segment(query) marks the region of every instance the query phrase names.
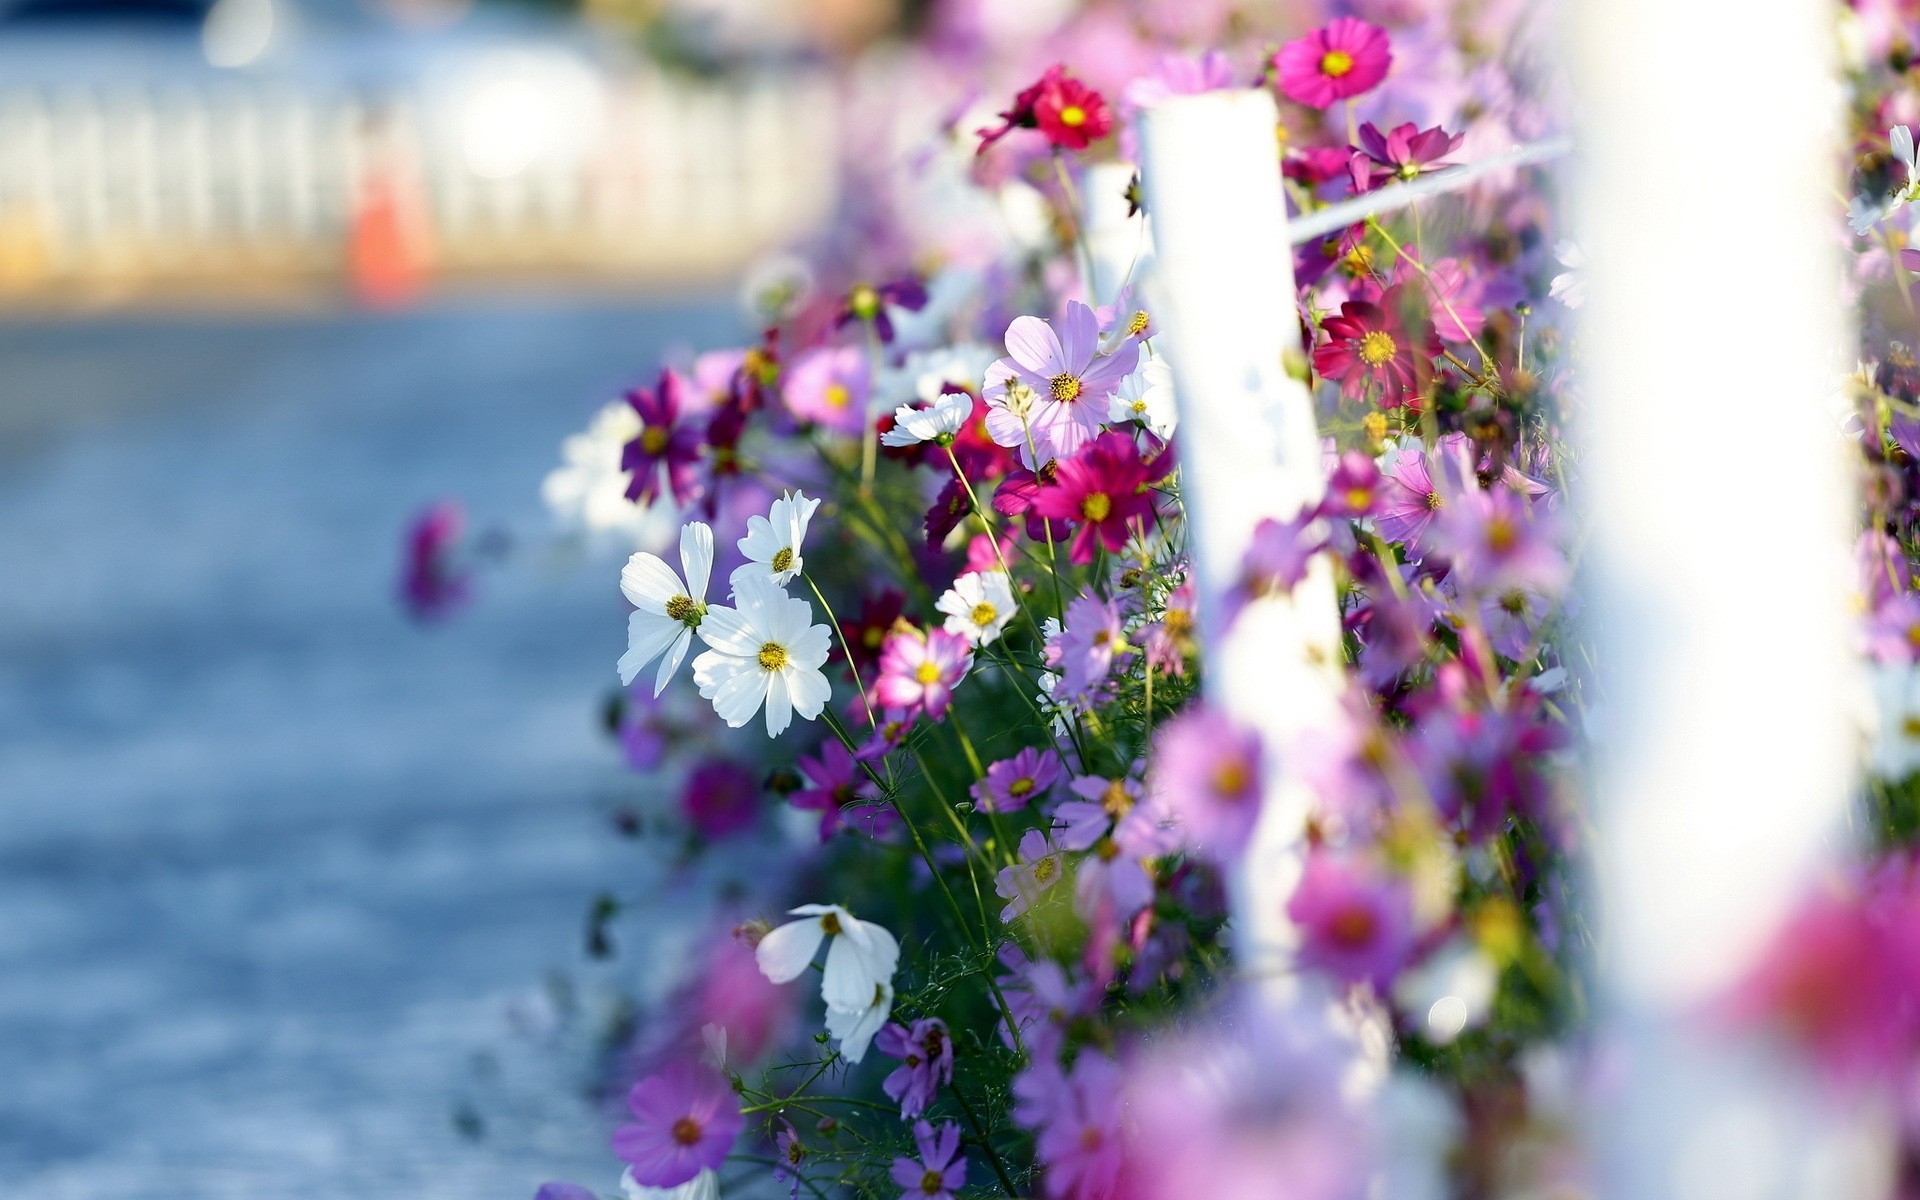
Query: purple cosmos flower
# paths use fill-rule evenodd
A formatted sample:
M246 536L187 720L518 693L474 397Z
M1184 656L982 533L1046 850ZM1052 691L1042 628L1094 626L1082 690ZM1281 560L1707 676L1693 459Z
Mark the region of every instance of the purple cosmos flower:
M1076 880L1076 906L1085 916L1109 907L1123 919L1151 902L1154 884L1143 860L1174 850L1178 840L1171 836L1171 818L1157 802L1147 802L1140 784L1135 779L1083 776L1071 782L1070 790L1084 799L1062 803L1054 815L1059 844L1067 849L1091 851L1078 865Z
M1197 59L1186 55L1170 54L1160 57L1152 72L1137 78L1125 88L1121 98L1129 111L1138 112L1155 106L1175 96L1193 95L1230 88L1234 85L1232 66L1225 55L1217 50L1210 50Z
M1103 429L1110 396L1138 364L1139 343L1129 337L1109 355L1098 355L1099 329L1097 316L1085 303L1070 301L1058 332L1047 322L1032 316L1017 317L1009 326L1005 337L1009 355L989 367L983 397L992 408L987 417L987 430L997 444L1017 451L1029 470L1036 470L1049 459L1070 457Z
M935 721L944 715L951 701L953 689L966 676L972 664L972 646L964 637L934 628L923 635L919 631L891 633L885 641L879 663L880 676L875 686L875 697L885 708L924 712Z
M1001 948L997 957L1010 974L1001 979L1001 990L1022 1040L1036 1061L1050 1057L1065 1041L1067 1025L1096 1007L1102 990L1073 980L1065 967L1050 959L1030 960L1018 944L1010 941ZM1003 1023L1000 1037L1011 1048L1012 1038Z
M714 757L703 760L686 776L679 797L680 810L694 829L706 838L720 838L753 825L758 806L760 783L755 774L725 758Z
M836 329L854 321L870 323L881 342L890 344L894 340L895 330L887 309L891 307L917 312L924 308L929 298L925 287L918 279L908 277L876 287L865 283L857 284L849 290L835 319Z
M902 1062L883 1082L883 1091L901 1105L902 1118L918 1118L932 1102L940 1086L951 1082L953 1071L953 1044L946 1024L938 1018L926 1018L914 1022L910 1027L892 1023L882 1028L875 1040L875 1046L883 1053Z
M1376 529L1384 539L1418 549L1422 544L1422 537L1445 504L1448 493L1471 485L1473 473L1470 443L1465 434L1454 433L1443 436L1432 451L1414 445L1400 449L1388 471L1383 494L1376 510Z
M635 1182L648 1187L674 1188L694 1178L703 1169L720 1169L745 1121L736 1096L724 1077L709 1068L678 1061L634 1085L627 1101L636 1121L616 1129L612 1141L614 1152L631 1166Z
M695 423L682 420L684 382L674 370L662 369L655 389L638 388L627 392L626 399L641 421L641 432L624 447L620 468L633 474L625 495L636 502L651 503L658 497L663 474L677 504L686 505L696 497L698 486L698 465L701 454L701 431Z
M536 1194L534 1200L598 1200L596 1194L588 1189L579 1185L562 1181L550 1181L541 1185Z
M1535 512L1521 493L1500 483L1490 490L1471 485L1460 488L1444 503L1430 532L1433 550L1450 561L1461 587L1496 592L1526 587L1545 594L1556 594L1566 585L1568 570L1566 562L1553 543L1555 534L1551 513Z
M1529 651L1535 650L1534 635L1552 605L1539 591L1522 586L1516 586L1497 591L1486 592L1480 602L1479 614L1482 625L1494 650L1507 658L1518 661L1530 656Z
M883 759L901 744L912 729L919 713L908 709L876 709L880 718L865 742L855 750L854 757L860 762L871 762Z
M1065 624L1057 643L1062 678L1054 693L1056 699L1078 703L1093 703L1104 692L1116 655L1128 651L1121 615L1114 603L1084 594L1070 603L1065 614Z
M797 1200L801 1183L800 1168L809 1152L792 1124L782 1117L775 1138L777 1164L772 1173L776 1182L791 1181L790 1200Z
M866 774L857 758L836 740L823 743L818 757L800 757L798 767L810 785L792 794L789 801L796 809L821 812L819 839L826 842L840 828L856 829L870 837L882 837L897 821L897 813L880 801L878 788Z
M1193 582L1189 578L1176 586L1165 598L1159 619L1144 627L1140 632L1148 663L1152 669L1174 676L1184 676L1187 657L1198 652L1194 635L1197 619L1195 594Z
M456 611L470 596L471 574L457 562L456 553L465 529L464 508L456 501L448 500L437 503L419 515L409 527L406 534L400 596L409 614L419 621L436 621Z
M1352 159L1351 171L1356 191L1364 191L1390 180L1411 180L1424 173L1449 165L1444 159L1461 145L1465 135L1448 133L1438 126L1423 130L1408 121L1384 135L1371 123L1362 124L1359 133L1361 146Z
M896 1185L903 1189L903 1200L951 1200L955 1191L964 1185L966 1161L959 1153L960 1131L956 1124L947 1122L936 1128L921 1120L915 1124L915 1137L919 1153L918 1160L902 1157L895 1159L891 1169L891 1176Z
M1410 956L1414 944L1410 892L1405 882L1382 878L1354 861L1326 852L1309 853L1302 877L1287 907L1288 916L1302 928L1299 960L1303 966L1322 970L1344 982L1370 982L1383 991Z
M1189 844L1215 863L1230 864L1244 851L1259 813L1262 790L1262 745L1258 733L1203 705L1192 706L1168 722L1158 733L1151 780L1154 796L1177 820Z
M1288 593L1303 579L1314 556L1327 547L1326 525L1309 509L1286 521L1266 517L1256 526L1242 561L1240 580L1227 592L1222 608L1226 620L1229 624L1247 604L1266 596Z
M1876 607L1891 597L1912 587L1912 571L1900 543L1880 529L1870 529L1862 533L1856 545L1855 558L1859 588L1869 604Z
M989 766L984 777L973 786L971 793L980 810L990 812L1011 812L1023 809L1033 802L1047 798L1060 778L1061 767L1057 757L1033 748L1024 748L1011 758L998 761Z
M817 347L796 359L786 377L781 394L788 410L798 419L849 435L863 433L868 408L869 380L867 357L859 347Z
M1374 459L1361 451L1350 450L1341 454L1327 480L1327 490L1318 509L1319 514L1326 517L1360 519L1371 515L1379 499L1382 480L1380 469Z
M1460 702L1441 694L1431 709L1419 711L1408 753L1442 817L1477 840L1494 835L1515 813L1543 817L1548 788L1540 766L1542 755L1558 744L1555 732L1538 714L1538 697L1522 689L1504 712L1485 712L1448 706Z
M1050 1109L1036 1139L1036 1153L1046 1170L1047 1195L1057 1200L1102 1200L1117 1195L1126 1171L1122 1130L1123 1080L1117 1064L1091 1049L1081 1052L1070 1074L1051 1084L1046 1102Z
M1896 594L1890 593L1876 607L1867 624L1867 650L1877 662L1886 663L1913 662L1920 654L1920 593L1904 591Z
M1018 848L1018 861L1013 865L1001 869L996 876L996 893L1009 902L1000 913L1002 922L1010 922L1025 913L1029 907L1063 877L1064 869L1063 860L1058 850L1044 833L1037 829L1029 829L1023 836Z

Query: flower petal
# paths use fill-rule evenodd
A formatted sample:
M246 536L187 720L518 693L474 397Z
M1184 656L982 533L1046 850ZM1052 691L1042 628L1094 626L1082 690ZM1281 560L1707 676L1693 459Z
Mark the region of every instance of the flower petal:
M646 552L635 552L628 560L621 572L621 590L631 604L644 611L664 614L667 601L686 592L681 580L665 562L657 556Z
M691 522L681 530L680 553L689 595L697 601L704 601L709 581L713 557L713 537L711 527L702 522Z
M1064 357L1060 341L1048 324L1037 317L1024 315L1016 318L1009 326L1006 333L1006 343L1009 354L1017 364L1036 374L1049 377L1064 370Z
M641 609L629 614L629 647L617 662L617 669L623 685L630 684L640 671L669 647L680 634L686 632L685 624Z
M784 984L799 976L810 964L825 934L818 916L811 915L783 924L764 935L755 951L756 962L764 976L776 984Z

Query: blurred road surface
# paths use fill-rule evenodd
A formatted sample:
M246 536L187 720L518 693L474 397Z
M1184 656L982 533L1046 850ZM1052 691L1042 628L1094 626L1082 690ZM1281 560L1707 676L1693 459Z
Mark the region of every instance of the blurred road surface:
M637 787L596 731L594 706L624 639L614 566L553 561L535 491L560 439L671 344L710 345L734 331L725 308L710 302L590 309L559 302L376 318L44 325L0 330L0 1196L36 1200L529 1199L539 1180L566 1176L614 1193L604 1120L583 1096L591 1047L538 1000L548 971L568 972L589 1012L597 995L580 959L582 913L592 891L662 886L666 868L607 831L606 806ZM400 526L414 509L445 494L465 497L475 526L506 523L523 535L512 565L483 579L475 608L445 628L415 628L391 602Z

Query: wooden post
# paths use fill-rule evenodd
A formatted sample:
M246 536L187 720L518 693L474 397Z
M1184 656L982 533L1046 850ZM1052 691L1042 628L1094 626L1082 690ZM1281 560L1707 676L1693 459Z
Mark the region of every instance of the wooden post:
M1252 846L1233 882L1233 918L1240 969L1258 978L1277 979L1287 970L1294 935L1283 908L1298 877L1307 792L1287 770L1286 751L1295 738L1330 714L1338 686L1338 619L1329 564L1321 561L1291 596L1267 597L1247 607L1228 633L1221 626L1221 600L1238 578L1252 532L1263 517L1288 518L1318 500L1324 488L1322 457L1308 387L1287 372L1286 359L1299 354L1299 323L1279 163L1276 108L1265 91L1223 91L1171 99L1142 115L1139 132L1156 267L1148 283L1149 309L1160 332L1154 340L1172 366L1178 398L1181 479L1203 639L1207 701L1264 734L1269 785Z
M1835 125L1841 93L1829 67L1832 9L1818 0L1782 0L1751 11L1700 0L1576 0L1571 35L1581 86L1577 199L1592 300L1583 313L1582 487L1572 496L1590 537L1586 599L1599 654L1592 704L1597 751L1593 774L1602 1026L1625 1071L1601 1121L1603 1194L1635 1200L1712 1196L1848 1195L1806 1182L1820 1140L1805 1114L1808 1094L1737 1042L1706 1033L1699 1009L1737 979L1807 881L1850 790L1850 487L1841 435L1824 402L1853 360L1842 322L1836 243ZM1701 166L1733 131L1718 117L1732 111L1740 130L1763 131L1764 151L1743 155L1731 190L1703 184Z

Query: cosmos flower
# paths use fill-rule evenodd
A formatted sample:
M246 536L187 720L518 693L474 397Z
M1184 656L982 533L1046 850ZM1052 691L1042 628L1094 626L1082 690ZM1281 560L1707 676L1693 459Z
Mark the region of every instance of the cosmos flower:
M599 409L584 432L567 436L560 445L562 465L551 471L541 483L541 499L560 521L598 535L617 535L637 540L646 525L650 510L627 498L628 475L622 464L625 445L641 434L641 424L632 406L619 399Z
M658 696L679 666L706 613L705 597L713 558L712 529L702 522L690 522L682 528L680 539L681 573L676 573L658 556L642 551L632 555L621 572L621 591L635 609L628 621L629 647L616 666L623 684L629 684L648 663L661 658L652 694Z
M1176 54L1163 55L1150 73L1140 76L1127 86L1121 98L1129 111L1139 112L1156 106L1175 96L1200 94L1234 87L1232 66L1224 54L1217 50L1210 50L1197 58Z
M915 1127L915 1137L919 1155L918 1160L904 1157L895 1158L890 1174L895 1184L903 1189L903 1200L953 1200L954 1194L965 1184L966 1158L959 1154L960 1130L956 1124L947 1121L936 1128L921 1120Z
M971 793L978 807L984 811L1000 813L1018 811L1048 797L1059 780L1061 768L1057 757L1030 747L1021 750L1011 758L992 763L981 780L973 785Z
M1435 552L1450 560L1461 589L1496 591L1525 587L1549 595L1559 593L1569 577L1566 561L1555 546L1556 530L1551 512L1535 511L1522 492L1498 481L1490 490L1468 485L1457 489L1440 509L1429 539Z
M1382 294L1379 303L1351 300L1343 303L1340 314L1325 318L1321 325L1328 339L1312 350L1313 367L1321 376L1340 381L1342 394L1351 398L1363 398L1371 386L1378 385L1381 405L1397 409L1418 392L1426 364L1419 356L1427 351L1427 330L1410 328L1400 316L1403 289L1397 285Z
M891 1011L895 993L892 982L876 983L866 1007L857 1009L828 1006L825 1022L827 1032L838 1044L839 1053L849 1062L857 1064L862 1060L873 1039L884 1026Z
M716 713L733 729L746 724L765 703L767 734L777 736L786 729L796 711L805 721L817 718L832 691L820 668L828 655L829 629L812 622L812 608L805 600L788 596L771 583L748 578L736 590L737 609L714 605L707 610L697 632L709 648L693 661L694 680L702 697L713 701Z
M918 279L907 277L879 286L863 283L856 284L846 295L835 319L836 328L854 322L869 323L881 342L889 344L894 340L895 332L888 308L897 308L916 313L926 306L928 299L926 288Z
M1265 517L1256 526L1242 561L1239 578L1224 597L1222 608L1225 619L1230 623L1247 604L1270 595L1286 595L1304 579L1314 556L1326 548L1328 542L1325 524L1310 509L1286 521Z
M470 574L458 561L455 554L465 531L465 512L457 500L437 503L418 516L407 530L399 595L409 614L421 621L439 620L457 610L469 598L471 581Z
M1162 440L1170 438L1175 431L1178 416L1171 369L1163 358L1155 357L1147 360L1123 380L1108 403L1108 420L1116 424L1126 421L1136 421Z
M1055 691L1056 698L1076 702L1091 701L1104 691L1116 657L1131 650L1126 641L1124 626L1120 613L1112 603L1091 595L1083 595L1068 604L1065 623L1058 637L1049 642L1058 650L1062 679Z
M1363 124L1359 131L1361 149L1352 156L1351 170L1355 191L1364 191L1390 180L1409 181L1423 174L1450 165L1445 158L1456 151L1464 139L1463 134L1449 134L1439 126L1422 130L1409 121L1383 135L1372 123Z
M627 392L626 400L639 420L639 429L624 448L620 467L632 475L626 491L627 499L650 504L659 496L663 477L677 504L690 504L697 494L702 435L699 426L682 418L684 380L671 369L662 369L654 390L636 389Z
M1350 450L1341 454L1327 480L1327 490L1317 510L1321 516L1354 519L1370 516L1378 500L1382 477L1380 469L1374 459L1362 451Z
M836 905L806 904L789 911L800 919L777 926L762 937L754 953L763 974L775 984L788 983L807 970L822 941L831 938L820 992L829 1008L864 1014L881 984L890 986L899 959L899 946L893 935L882 926L855 918L846 908Z
M856 346L815 348L798 357L787 372L781 395L789 411L797 418L843 433L856 436L865 428L869 388L867 355Z
M1018 859L1015 864L1001 869L996 876L995 890L1000 897L1008 901L1000 915L1002 922L1010 922L1025 913L1028 908L1064 876L1063 859L1046 834L1037 829L1028 829L1018 846Z
M892 809L881 803L878 789L849 750L836 740L829 740L823 744L817 757L802 756L796 764L807 781L807 786L793 793L788 799L795 809L821 813L819 831L820 841L827 841L841 827L856 828L870 836L881 836L898 820Z
M754 514L748 519L746 536L738 541L738 549L749 561L730 576L730 582L737 590L744 574L770 579L774 584L784 587L805 568L801 550L810 520L822 501L791 491L774 501L768 518Z
M987 428L995 443L1016 451L1030 471L1049 459L1070 457L1101 431L1110 397L1138 363L1139 342L1129 337L1107 355L1099 354L1099 326L1094 310L1079 301L1070 301L1058 328L1032 315L1016 317L1006 331L1007 356L990 366L983 395L990 407Z
M902 1062L883 1082L883 1091L899 1104L902 1117L910 1119L920 1116L932 1102L940 1086L952 1081L954 1052L951 1036L944 1021L937 1018L923 1018L906 1027L896 1023L885 1026L876 1037L875 1045L883 1053Z
M942 394L927 407L903 405L895 410L893 426L880 437L883 444L894 447L905 447L927 442L949 445L972 416L975 399L963 391Z
M1872 675L1877 719L1868 759L1870 769L1875 776L1890 782L1900 782L1920 770L1920 668L1908 662L1884 662L1875 665Z
M935 721L944 715L951 701L953 689L966 676L972 665L972 649L967 639L939 628L921 634L917 631L899 631L888 636L880 657L880 677L875 686L875 697L885 708L924 712Z
M791 1181L790 1200L797 1200L801 1184L800 1169L809 1153L791 1122L781 1117L775 1137L776 1165L772 1174L776 1182Z
M1195 633L1197 618L1195 590L1191 579L1185 579L1164 598L1159 618L1141 629L1140 638L1151 669L1175 676L1184 676L1186 672L1186 659L1198 651Z
M1473 479L1470 443L1464 434L1445 434L1431 451L1417 445L1400 448L1387 471L1384 489L1375 511L1376 529L1382 538L1418 549L1424 546L1424 535L1453 492L1477 486Z
M1021 1077L1028 1080L1027 1103L1045 1112L1036 1139L1036 1155L1045 1167L1046 1194L1052 1200L1106 1200L1117 1195L1123 1179L1125 1163L1122 1125L1124 1080L1116 1063L1090 1048L1079 1055L1070 1074L1063 1075L1050 1063L1051 1073L1030 1071Z
M757 813L761 786L757 776L731 760L712 756L696 764L683 781L679 796L679 806L682 814L699 834L707 838L719 838L746 828L752 824Z
M1386 76L1393 60L1387 31L1352 17L1340 17L1300 38L1285 44L1275 55L1273 64L1280 88L1288 98L1313 108L1326 108L1337 100L1359 96L1379 84Z
M703 1170L718 1170L745 1124L737 1098L726 1079L710 1068L678 1061L634 1085L627 1100L635 1121L614 1131L613 1152L630 1164L635 1182L648 1187L674 1188L695 1178Z
M953 587L942 595L936 605L937 610L947 615L944 630L963 637L976 647L989 645L996 641L1017 610L1010 579L1003 569L982 572L968 572L955 579Z
M1113 116L1102 95L1067 73L1063 64L1054 64L1033 84L1017 93L1012 107L998 114L1002 124L995 128L983 128L975 132L980 139L977 155L1015 129L1037 129L1056 147L1079 151L1112 131Z
M715 1170L704 1168L689 1181L673 1188L652 1187L641 1184L634 1177L633 1171L630 1167L622 1176L620 1183L624 1200L719 1200L718 1176Z
M1262 793L1262 742L1257 732L1204 705L1194 705L1180 713L1158 731L1148 782L1158 801L1175 816L1188 843L1210 860L1227 865L1237 860L1247 845L1260 812Z
M1078 564L1092 563L1096 544L1111 552L1119 552L1154 514L1154 502L1147 486L1165 473L1158 464L1145 463L1132 438L1116 431L1106 431L1068 458L1057 462L1053 486L1041 490L1033 501L1032 512L1043 519L1063 521L1077 528L1070 546L1070 560Z
M1302 876L1287 907L1288 916L1301 928L1300 965L1324 971L1344 983L1370 982L1383 990L1411 955L1414 943L1410 893L1405 883L1382 877L1354 860L1323 851L1309 853Z

